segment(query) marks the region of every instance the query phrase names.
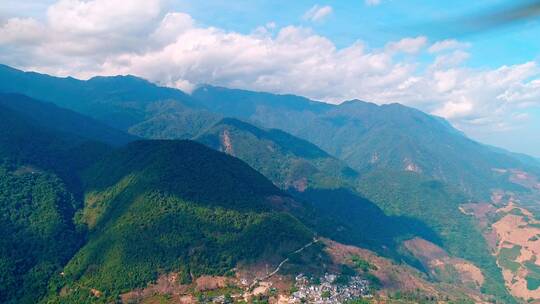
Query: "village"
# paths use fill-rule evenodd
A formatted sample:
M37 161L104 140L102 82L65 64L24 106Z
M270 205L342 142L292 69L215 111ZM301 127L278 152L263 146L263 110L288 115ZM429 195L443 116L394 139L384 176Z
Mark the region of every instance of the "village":
M289 303L307 303L332 304L347 303L348 301L360 298L367 298L371 297L369 290L369 281L366 280L359 276L348 277L346 282L338 282L339 276L332 274L326 274L315 282L309 280L309 278L301 274L296 277L295 286L297 290L291 296Z
M252 291L230 297L222 295L209 299L204 302L211 303L218 303L223 304L240 302L244 301L249 303L276 303L289 304L303 303L326 304L341 304L362 298L371 298L370 290L368 281L359 276L351 276L344 279L337 275L328 273L319 278L310 278L302 274L296 275L294 286L291 294L287 295L282 294L278 295L276 290L272 287L270 282L260 282L260 285ZM253 300L260 299L259 302Z

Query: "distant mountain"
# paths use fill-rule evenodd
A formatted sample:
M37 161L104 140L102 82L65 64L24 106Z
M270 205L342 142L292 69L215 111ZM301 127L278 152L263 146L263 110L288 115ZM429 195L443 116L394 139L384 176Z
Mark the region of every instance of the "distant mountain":
M479 197L489 197L491 189L508 185L507 179L494 173L493 168L522 168L526 166L519 160L503 153L499 153L486 146L469 139L442 119L399 104L377 105L356 100L345 102L339 105L326 104L291 95L279 95L207 86L204 86L193 92L192 96L205 106L222 115L244 119L269 128L278 128L314 143L330 154L344 161L353 168L361 172L375 168L399 171L413 171L452 184L469 194Z
M147 107L156 101L171 101L192 107L198 107L188 95L178 90L160 87L140 78L131 76L95 77L86 81L75 79L70 77L62 78L31 72L25 72L0 64L0 92L23 94L38 100L52 102L62 107L73 110L102 121L109 125L122 129L126 129L146 120Z
M222 275L233 272L238 262L251 263L263 257L281 256L309 242L313 233L286 211L302 206L285 195L260 174L239 160L190 141L138 141L118 150L88 170L85 175L86 195L85 206L77 215L77 223L89 230L89 241L66 266L63 291L49 300L64 303L80 303L95 298L95 290L99 291L101 300L115 300L120 293L137 288L157 279L157 275L178 272L183 281L188 282L204 274Z
M362 172L376 168L399 171L413 171L452 184L473 197L487 199L493 188L509 187L508 177L497 173L494 169L515 168L540 174L540 169L525 163L518 157L499 152L467 138L444 120L398 104L378 105L355 100L336 105L327 104L292 95L280 95L206 86L200 87L189 96L178 90L160 87L134 76L97 77L84 81L68 78L59 78L31 72L24 72L0 65L0 91L19 93L69 108L141 137L160 139L189 139L200 135L224 117L235 117L268 128L280 129L315 144L329 154L344 161L355 170Z
M52 103L38 101L23 95L15 94L4 94L0 93L0 106L10 110L29 121L37 127L76 136L83 139L98 141L115 146L120 146L137 139L136 137L105 125L99 121L87 117L76 112L61 108Z

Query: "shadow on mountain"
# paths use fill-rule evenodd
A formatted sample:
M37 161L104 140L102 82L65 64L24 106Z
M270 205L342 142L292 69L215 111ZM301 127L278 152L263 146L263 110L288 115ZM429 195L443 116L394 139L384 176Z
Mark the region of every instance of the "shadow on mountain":
M289 191L292 195L310 203L315 214L305 221L314 226L321 235L340 242L359 246L373 250L381 254L395 256L401 241L415 236L419 236L432 242L440 244L440 239L434 231L421 221L413 218L400 216L387 216L377 205L358 194L346 188L330 189L310 189L303 192Z

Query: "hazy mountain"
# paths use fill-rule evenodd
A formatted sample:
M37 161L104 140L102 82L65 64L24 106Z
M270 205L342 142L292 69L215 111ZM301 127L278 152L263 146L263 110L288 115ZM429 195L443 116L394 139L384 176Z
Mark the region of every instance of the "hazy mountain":
M76 112L61 108L52 103L38 101L23 95L15 94L0 94L0 105L16 113L27 120L32 122L35 126L53 131L74 135L82 139L86 139L103 142L115 146L120 146L137 139L136 137L105 125L98 121L87 117Z
M358 177L358 173L339 160L331 156L313 144L277 129L266 130L236 119L228 118L222 120L197 137L196 140L205 144L215 149L237 157L245 161L283 189L293 188L302 191L310 187L336 188L345 185L354 186L354 180Z
M488 197L492 188L508 187L507 177L496 173L492 169L513 168L540 171L536 166L527 165L522 158L497 151L467 138L444 120L398 104L380 106L360 101L350 101L337 105L327 104L292 95L280 95L206 86L200 87L190 96L178 90L160 87L133 76L97 77L84 81L68 78L59 78L41 74L20 71L6 66L0 66L0 91L21 93L75 110L142 137L164 139L188 139L199 135L224 117L236 117L268 128L281 129L316 145L331 155L343 160L350 166L360 172L374 168L399 171L413 171L451 184L471 195L483 198Z
M487 198L491 188L500 187L507 184L505 177L500 177L493 172L493 168L521 168L526 166L517 159L506 154L497 152L488 147L469 139L455 129L445 120L399 104L377 105L356 100L345 102L339 105L330 105L291 95L279 95L207 86L202 86L191 95L208 108L225 116L236 117L256 123L269 128L279 128L315 144L330 154L345 161L349 165L360 172L374 168L379 168L400 171L412 171L453 184L468 193Z
M145 80L132 76L95 77L86 81L75 79L70 77L62 78L31 72L25 72L0 64L0 92L11 93L19 93L37 99L54 103L65 108L70 109L100 120L112 126L122 129L126 129L145 120L147 107L153 102L171 100L192 107L197 107L186 94L178 90L160 87Z

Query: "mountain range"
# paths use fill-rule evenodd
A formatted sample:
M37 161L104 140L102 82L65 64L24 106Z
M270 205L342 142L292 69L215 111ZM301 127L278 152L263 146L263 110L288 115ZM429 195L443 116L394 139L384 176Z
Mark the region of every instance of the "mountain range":
M201 85L190 95L173 88L165 88L133 76L97 77L86 80L54 77L0 65L0 155L3 159L0 198L2 213L0 228L8 238L0 242L0 303L107 303L120 300L128 293L146 288L173 272L183 289L205 276L238 277L262 264L276 265L287 258L282 275L292 277L301 272L319 274L329 271L341 273L348 262L335 262L333 241L368 250L375 256L407 267L404 271L426 282L421 292L455 300L469 299L505 303L527 301L510 285L498 252L492 244L502 210L485 221L464 211L467 203L491 203L499 209L505 202L493 198L498 193L526 206L538 199L540 164L536 159L478 143L452 127L446 120L399 104L379 105L356 100L334 105L291 95L280 95ZM425 257L414 246L427 246L445 254ZM388 297L396 292L395 283L382 284L379 295ZM289 255L306 244L310 248L297 257ZM386 278L376 271L371 284ZM525 271L522 279L533 278L531 269ZM530 298L535 300L535 289L530 284Z

